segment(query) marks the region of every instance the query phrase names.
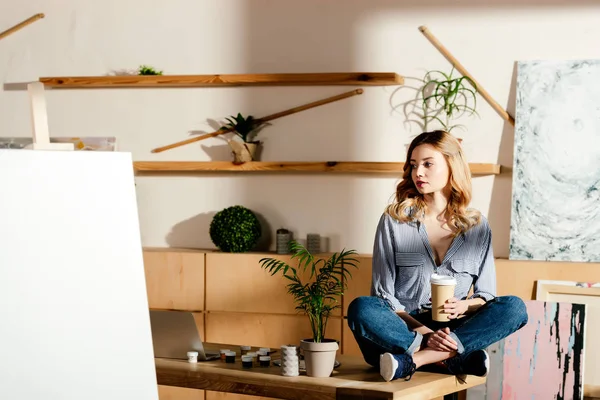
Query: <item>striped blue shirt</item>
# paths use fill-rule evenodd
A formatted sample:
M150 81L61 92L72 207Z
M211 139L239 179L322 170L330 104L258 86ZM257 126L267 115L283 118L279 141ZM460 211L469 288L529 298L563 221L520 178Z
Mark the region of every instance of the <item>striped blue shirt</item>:
M473 284L473 295L469 298L480 297L487 301L496 296L496 277L490 226L482 215L480 223L466 232L455 237L442 261L441 265L437 266L424 224L418 221L402 223L384 213L379 221L375 238L372 265L372 280L371 295L384 299L394 311L403 311L410 312L431 306L431 297L430 276L434 273L456 277L457 283L454 296L458 299L466 299Z

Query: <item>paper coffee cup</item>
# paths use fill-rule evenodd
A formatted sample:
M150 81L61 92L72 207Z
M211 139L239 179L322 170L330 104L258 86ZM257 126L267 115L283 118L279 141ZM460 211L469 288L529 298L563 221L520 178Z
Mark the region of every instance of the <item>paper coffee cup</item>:
M435 321L449 321L448 314L443 313L445 302L454 296L454 292L457 283L454 277L436 274L433 274L430 279L431 287L432 315L432 319Z

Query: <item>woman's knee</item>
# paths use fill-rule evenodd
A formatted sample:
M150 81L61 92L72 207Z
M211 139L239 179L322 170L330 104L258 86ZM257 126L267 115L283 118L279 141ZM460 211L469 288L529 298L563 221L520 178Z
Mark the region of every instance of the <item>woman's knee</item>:
M511 295L506 296L501 296L496 299L499 303L503 305L505 318L509 318L514 321L518 329L519 329L528 323L528 317L527 308L524 302L521 298Z
M348 309L348 321L351 328L353 324L364 322L369 317L373 316L374 308L381 306L381 299L371 296L362 296L356 298L349 304Z

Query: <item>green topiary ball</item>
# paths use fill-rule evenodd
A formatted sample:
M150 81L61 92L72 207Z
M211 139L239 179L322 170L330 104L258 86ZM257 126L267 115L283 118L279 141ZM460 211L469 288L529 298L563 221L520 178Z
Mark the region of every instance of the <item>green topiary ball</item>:
M216 214L211 223L209 232L212 242L222 251L236 253L246 252L252 250L257 243L261 235L261 226L259 221L255 214L250 210L240 205L226 208Z

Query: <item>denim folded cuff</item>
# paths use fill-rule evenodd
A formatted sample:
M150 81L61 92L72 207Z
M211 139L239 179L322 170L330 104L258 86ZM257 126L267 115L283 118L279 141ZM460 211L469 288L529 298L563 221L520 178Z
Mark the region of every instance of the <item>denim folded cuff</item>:
M464 353L464 347L462 343L455 333L453 332L452 332L448 335L452 338L453 338L456 343L458 348L457 353L460 354Z
M405 353L411 355L411 356L420 348L423 338L422 334L418 333L420 332L415 332L415 338Z

